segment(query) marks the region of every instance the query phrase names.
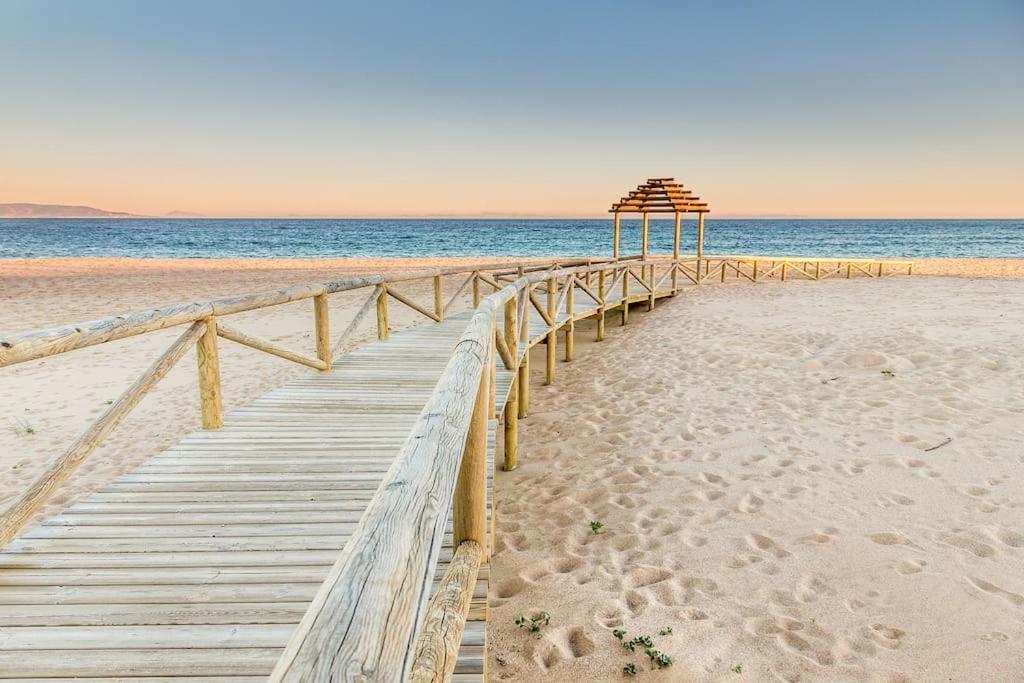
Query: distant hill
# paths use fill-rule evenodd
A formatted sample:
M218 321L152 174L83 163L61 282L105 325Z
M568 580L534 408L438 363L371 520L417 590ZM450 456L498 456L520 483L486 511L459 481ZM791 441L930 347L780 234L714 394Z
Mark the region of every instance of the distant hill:
M122 212L113 212L86 206L21 203L0 203L0 218L122 218L137 217L136 215Z
M202 217L202 214L200 214L184 211L176 210L165 213L165 217L187 218Z

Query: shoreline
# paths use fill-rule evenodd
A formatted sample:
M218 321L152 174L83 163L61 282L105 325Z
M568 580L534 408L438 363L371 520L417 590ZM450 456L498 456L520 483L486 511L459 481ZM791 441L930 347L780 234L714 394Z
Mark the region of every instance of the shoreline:
M555 259L581 259L589 256L570 255L506 256L469 255L465 256L297 257L286 258L270 257L195 257L175 258L151 257L82 256L23 258L0 258L0 280L11 277L50 276L65 274L82 274L95 271L156 272L171 270L191 271L284 270L341 269L351 273L362 273L370 271L405 270L415 267L438 267L503 262L515 263ZM792 255L728 254L765 260L790 258L795 260L870 259L889 261L913 261L915 275L935 275L965 277L1024 279L1024 255L1017 257L847 257ZM652 253L653 258L670 254ZM720 255L708 254L707 258L715 259ZM591 258L609 258L606 254Z

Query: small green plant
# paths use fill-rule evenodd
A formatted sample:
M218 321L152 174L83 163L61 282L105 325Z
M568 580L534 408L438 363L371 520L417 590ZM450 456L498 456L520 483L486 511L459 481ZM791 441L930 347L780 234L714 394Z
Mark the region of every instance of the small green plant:
M741 674L743 673L743 669L742 664L736 664L735 666L731 668L731 671L736 674Z
M632 677L637 675L637 669L634 663L630 662L623 667L623 673L624 675Z
M532 633L536 633L540 631L542 627L549 624L551 617L549 613L545 612L541 612L540 614L532 616L528 619L524 616L517 617L514 622L518 628L527 628Z
M653 641L648 635L643 635L634 638L628 641L623 641L622 646L631 652L635 652L637 647L641 646L649 648L653 646Z
M37 432L32 424L24 420L16 419L11 422L9 429L16 435L33 435Z
M602 522L598 521L590 521L590 527L593 534L598 534L603 527L605 526Z
M619 629L615 629L611 632L615 638L622 641L626 633L626 631Z
M659 635L662 636L671 635L673 632L672 626L668 626L663 628L659 631Z
M895 372L889 369L884 369L880 371L882 375L888 378L891 378L895 377Z
M659 650L649 647L645 650L645 654L650 658L652 664L652 668L658 668L658 669L670 667L673 663L672 658Z

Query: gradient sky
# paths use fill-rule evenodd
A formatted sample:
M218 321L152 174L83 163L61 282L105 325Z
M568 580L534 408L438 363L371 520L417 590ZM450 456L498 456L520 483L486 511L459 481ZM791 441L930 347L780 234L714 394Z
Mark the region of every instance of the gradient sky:
M1024 217L1024 1L781 2L414 2L308 3L1 0L0 22L0 202L64 203L149 214L180 210L213 215L317 215L340 216L461 215L601 216L615 199L649 176L674 176L709 201L714 214L879 217Z

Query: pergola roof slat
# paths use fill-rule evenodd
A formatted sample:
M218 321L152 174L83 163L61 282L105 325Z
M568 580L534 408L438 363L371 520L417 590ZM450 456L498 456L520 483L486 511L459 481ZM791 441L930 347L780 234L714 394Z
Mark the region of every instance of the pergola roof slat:
M618 202L612 204L609 213L705 213L709 211L707 203L702 201L693 192L671 178L649 178L645 184L638 185L636 190L631 191Z

